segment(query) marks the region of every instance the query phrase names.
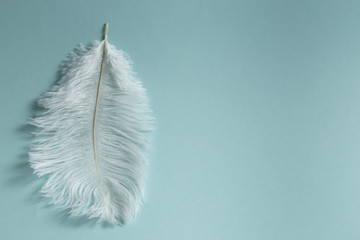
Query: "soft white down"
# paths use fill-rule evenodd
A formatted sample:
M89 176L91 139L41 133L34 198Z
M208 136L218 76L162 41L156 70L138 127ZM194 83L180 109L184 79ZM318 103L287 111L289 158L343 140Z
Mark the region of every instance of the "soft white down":
M29 155L29 160L34 172L40 176L47 175L47 180L41 191L46 196L51 198L53 203L73 216L83 216L113 223L122 224L132 219L138 211L140 205L144 199L144 181L147 159L147 153L155 123L146 92L139 80L135 78L126 54L107 43L95 125L95 144L98 168L95 163L92 132L93 121L104 41L98 41L86 47L80 45L70 54L61 67L59 80L53 88L39 99L38 104L45 109L29 122L37 128Z

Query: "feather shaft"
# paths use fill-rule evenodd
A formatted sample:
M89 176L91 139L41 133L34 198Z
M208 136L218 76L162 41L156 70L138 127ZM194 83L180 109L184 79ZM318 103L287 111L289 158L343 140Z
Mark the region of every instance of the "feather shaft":
M94 158L96 170L97 175L98 175L102 182L104 182L107 187L109 186L106 183L106 182L100 173L99 169L97 156L96 151L96 138L95 134L96 126L96 119L98 106L100 94L100 90L103 72L104 63L106 51L106 45L107 35L108 23L105 24L104 35L104 41L102 57L100 70L99 79L97 90L96 100L94 112L93 123L92 129L93 147Z

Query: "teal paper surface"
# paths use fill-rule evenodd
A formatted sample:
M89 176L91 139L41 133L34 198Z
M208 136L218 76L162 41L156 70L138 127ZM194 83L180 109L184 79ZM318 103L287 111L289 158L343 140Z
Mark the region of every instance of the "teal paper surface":
M74 1L19 1L1 0L0 5L0 210L0 240L90 240L94 239L161 240L229 240L359 240L360 234L360 1L239 1L186 0L182 1L123 1L113 0L91 1L80 0ZM43 181L37 178L27 164L26 149L28 128L24 126L32 113L32 102L53 85L59 64L78 43L89 43L102 38L102 26L109 21L108 42L129 53L136 71L147 89L158 123L147 181L147 203L142 206L136 220L123 227L69 219L37 193Z

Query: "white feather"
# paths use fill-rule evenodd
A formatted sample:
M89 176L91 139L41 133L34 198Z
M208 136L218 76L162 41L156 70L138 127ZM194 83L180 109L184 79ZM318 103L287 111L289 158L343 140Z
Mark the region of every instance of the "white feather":
M38 102L45 110L30 121L37 129L29 154L31 166L39 176L48 175L47 180L41 191L62 209L68 210L71 216L84 216L121 224L133 218L136 214L140 205L144 199L144 177L151 131L154 129L154 119L151 114L146 93L140 81L135 78L126 54L106 42L106 49L103 73L96 116L95 135L95 144L98 167L97 173L93 148L92 130L100 68L104 43L98 41L87 47L80 46L73 51L61 67L59 80L52 90L44 94Z

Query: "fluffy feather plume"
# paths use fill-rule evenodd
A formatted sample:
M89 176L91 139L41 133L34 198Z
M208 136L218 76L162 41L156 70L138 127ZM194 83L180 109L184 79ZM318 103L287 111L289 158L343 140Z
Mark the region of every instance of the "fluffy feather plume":
M146 92L139 80L134 77L126 54L107 43L106 36L104 41L94 43L86 47L81 45L72 52L61 67L59 80L55 86L38 100L38 104L45 110L31 120L31 124L37 127L29 155L31 166L39 176L48 175L47 181L41 191L46 196L51 198L53 203L66 210L73 216L83 216L120 224L132 219L136 214L140 205L144 199L144 179L150 135L154 128L154 122L148 102ZM102 80L99 80L100 68L103 60Z

